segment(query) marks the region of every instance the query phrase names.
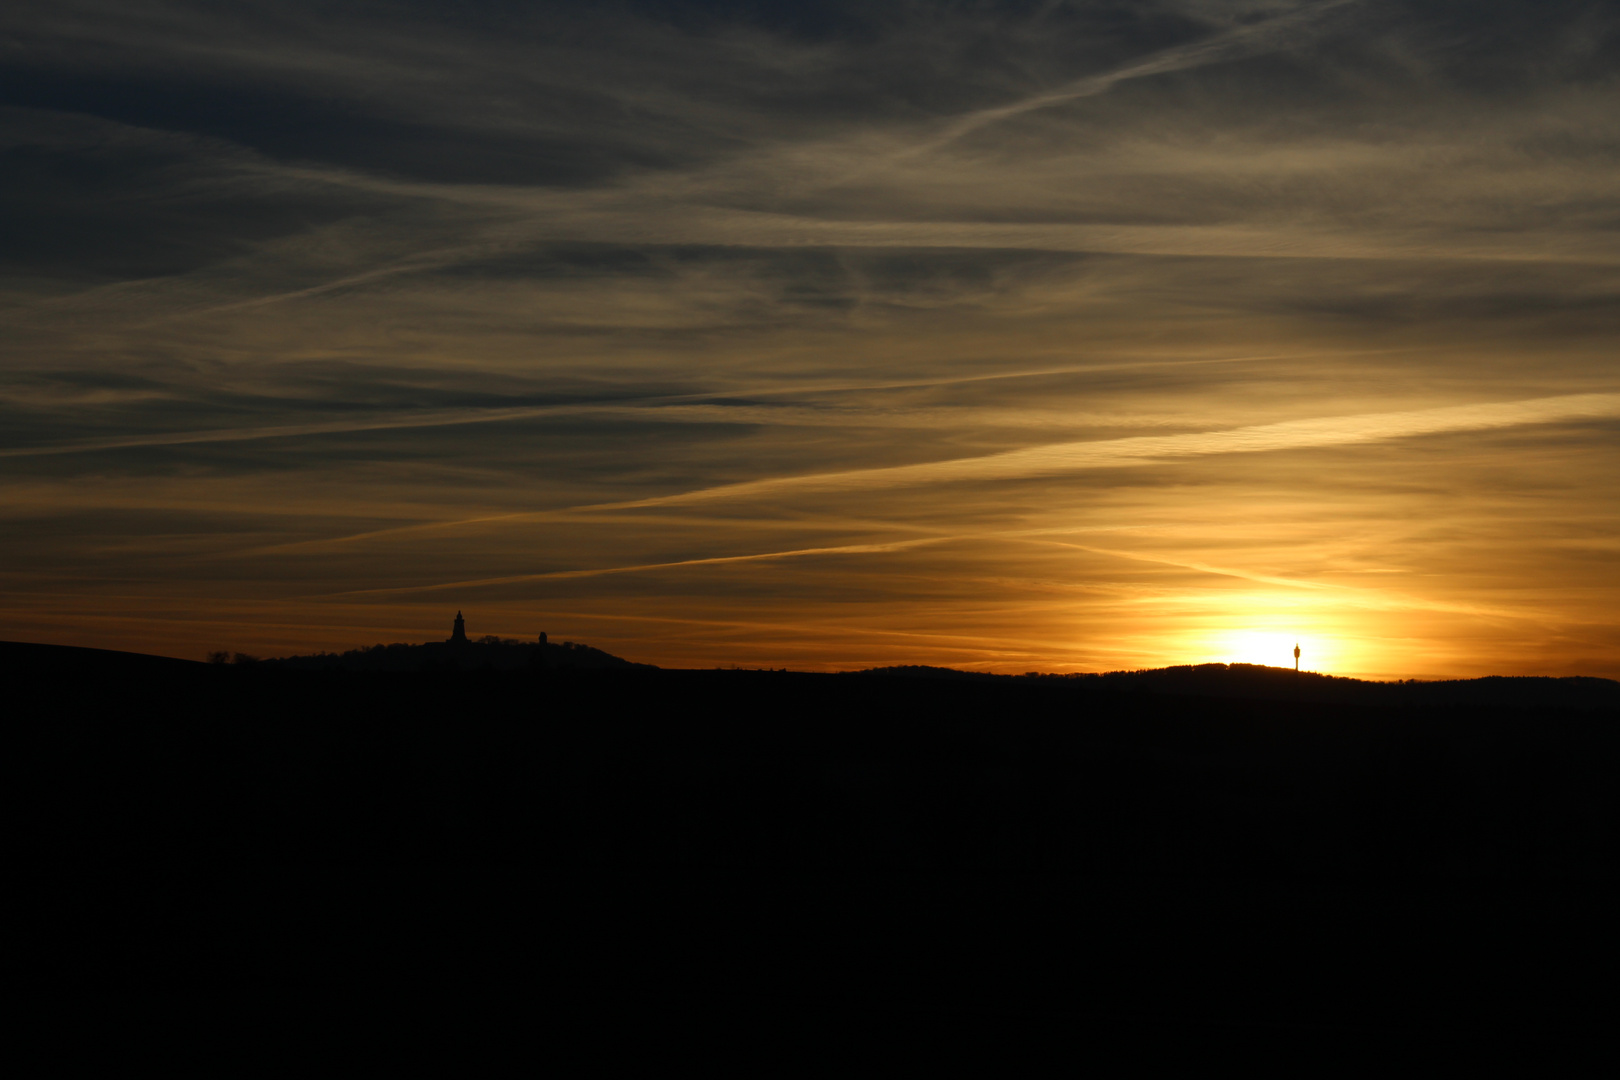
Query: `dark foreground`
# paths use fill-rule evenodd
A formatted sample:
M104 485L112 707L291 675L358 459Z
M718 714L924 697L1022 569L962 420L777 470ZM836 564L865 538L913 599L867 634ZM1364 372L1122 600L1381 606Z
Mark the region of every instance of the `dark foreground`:
M221 987L285 987L305 996L411 992L565 998L585 1006L1043 1018L1115 1032L1314 1031L1327 1045L1411 1033L1591 1033L1612 1015L1620 716L1610 709L1430 702L1385 704L1178 695L1140 686L1043 679L963 680L658 669L351 673L204 665L78 650L0 644L22 817L24 888L35 912L43 980L66 987L212 992Z

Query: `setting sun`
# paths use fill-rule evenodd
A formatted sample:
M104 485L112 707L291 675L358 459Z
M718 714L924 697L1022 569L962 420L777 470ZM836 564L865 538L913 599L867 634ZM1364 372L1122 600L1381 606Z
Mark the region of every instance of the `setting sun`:
M1260 631L1236 631L1219 638L1212 650L1210 659L1221 662L1254 664L1275 667L1293 667L1293 651L1298 640L1289 635ZM1300 644L1302 669L1314 669L1307 666L1305 659L1312 652L1305 647L1313 643L1307 641Z

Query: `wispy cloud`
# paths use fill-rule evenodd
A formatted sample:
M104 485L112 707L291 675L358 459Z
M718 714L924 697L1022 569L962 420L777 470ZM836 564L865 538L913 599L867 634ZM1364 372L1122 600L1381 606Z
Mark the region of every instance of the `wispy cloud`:
M919 464L765 479L619 504L615 508L679 505L717 499L767 497L799 491L850 491L923 484L1016 479L1094 469L1129 467L1197 456L1305 449L1538 424L1620 418L1620 394L1585 394L1507 402L1291 421L1209 432L1052 444L985 456Z
M500 409L472 409L404 414L295 424L106 437L52 445L0 448L0 457L33 457L105 452L111 450L237 442L302 437L314 435L425 428L503 422L581 411L578 407L556 406L538 406Z
M955 537L927 537L892 542L853 544L691 559L633 565L577 569L379 589L359 590L336 594L342 596L397 594L446 591L463 591L500 586L552 581L559 581L695 567L840 555L891 553L948 542Z
M722 501L783 498L798 494L857 492L938 484L1011 481L1101 469L1141 467L1206 456L1303 450L1543 424L1574 423L1620 419L1620 394L1584 394L1506 402L1308 419L1214 431L1051 444L988 455L909 465L774 477L635 500L432 522L302 543L303 548L501 523L565 519L582 514L684 506ZM570 571L539 575L518 575L491 583L587 576L614 571ZM777 557L753 555L718 559L722 562ZM678 564L668 563L624 568L637 570ZM698 559L678 565L699 565L713 560ZM816 548L807 554L846 549Z
M1030 112L1109 92L1120 83L1265 54L1300 42L1311 36L1330 13L1357 0L1321 0L1216 34L1202 40L1167 48L1102 73L1084 76L1065 85L1009 103L975 110L950 122L941 133L901 152L907 156L935 151L982 128Z

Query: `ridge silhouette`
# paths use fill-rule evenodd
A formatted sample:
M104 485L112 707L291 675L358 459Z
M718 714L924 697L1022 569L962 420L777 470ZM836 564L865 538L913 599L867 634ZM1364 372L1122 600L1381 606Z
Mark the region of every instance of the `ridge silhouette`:
M737 672L835 678L880 676L893 678L994 682L1033 679L1091 685L1121 693L1355 704L1386 707L1475 704L1494 709L1531 709L1620 710L1620 681L1588 676L1493 676L1456 680L1371 681L1261 665L1212 663L1104 673L1007 675L925 665L896 665L828 675L731 669ZM415 673L492 670L571 669L665 670L654 665L631 661L581 643L528 642L490 635L454 646L449 642L401 643L261 660L235 653L239 662L289 670ZM146 654L68 646L0 641L0 667L25 672L38 665L59 669L83 666L106 672L140 669L144 665L194 667L195 661Z
M490 635L479 638L410 644L397 643L332 653L319 653L259 661L265 665L293 670L330 670L400 672L499 670L522 670L537 666L555 669L622 669L654 667L626 660L590 646L571 642L529 642Z
M1473 679L1378 682L1259 665L1212 663L1130 671L1062 675L1033 672L1018 676L914 665L877 668L855 673L926 679L1041 679L1096 683L1119 692L1350 703L1378 706L1472 704L1500 708L1620 709L1620 681L1586 676L1490 676Z
M586 648L482 638L456 647L472 662L433 667L444 642L226 665L29 643L1 643L27 902L51 949L38 984L144 988L296 982L307 993L377 993L396 986L530 985L540 972L583 1000L698 1001L741 1011L767 999L810 1010L839 1000L882 1009L1051 1010L1128 1031L1189 1015L1214 1024L1483 1028L1606 1024L1606 1000L1545 966L1560 957L1607 966L1620 841L1613 787L1620 763L1620 684L1600 679L1500 679L1385 685L1248 665L1204 665L1086 676L998 676L914 666L845 674L651 668Z

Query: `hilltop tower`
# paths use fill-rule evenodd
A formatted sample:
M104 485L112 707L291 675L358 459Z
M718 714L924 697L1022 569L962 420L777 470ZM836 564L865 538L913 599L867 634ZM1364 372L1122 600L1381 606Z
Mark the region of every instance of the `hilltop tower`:
M448 640L448 644L464 644L468 643L465 631L464 618L459 610L454 621L452 637Z
M1295 671L1298 672L1299 668L1299 663L1301 652L1299 645L1296 643L1293 652L1295 663Z

